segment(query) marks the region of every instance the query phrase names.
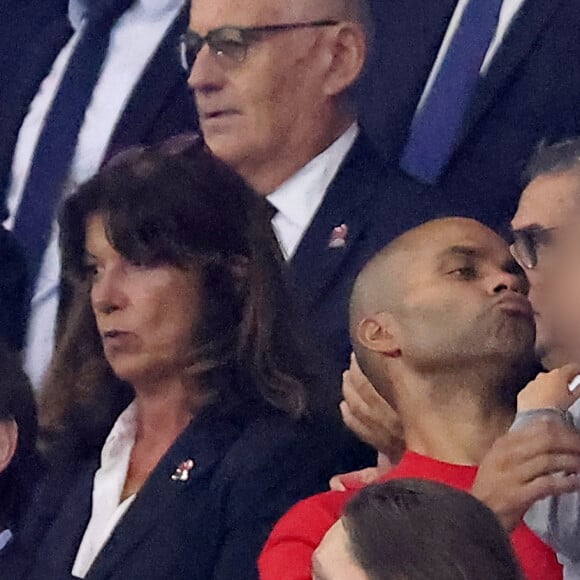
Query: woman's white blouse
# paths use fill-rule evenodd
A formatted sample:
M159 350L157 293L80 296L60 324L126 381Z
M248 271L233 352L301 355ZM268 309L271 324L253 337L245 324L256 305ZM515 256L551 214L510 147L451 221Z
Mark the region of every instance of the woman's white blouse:
M92 500L92 514L79 548L72 570L72 575L79 578L84 578L94 561L116 526L135 499L135 494L120 502L128 470L131 452L135 442L137 428L136 407L134 401L124 410L115 423L103 447L101 454L101 464L94 477Z

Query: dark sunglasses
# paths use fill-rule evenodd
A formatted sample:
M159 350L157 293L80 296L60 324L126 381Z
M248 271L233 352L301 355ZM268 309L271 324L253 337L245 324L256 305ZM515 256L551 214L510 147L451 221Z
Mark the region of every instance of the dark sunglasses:
M538 248L541 246L547 246L553 241L553 233L558 227L543 228L538 226L534 226L526 229L516 230L512 232L514 241L510 247L510 251L515 260L525 269L531 270L537 266L538 260Z
M208 45L213 54L235 64L240 64L245 60L249 46L253 43L259 41L262 35L307 28L333 26L340 23L334 20L318 20L314 21L279 24L251 27L235 27L231 26L223 27L209 31L205 37L191 30L182 35L180 42L181 63L184 69L189 72L193 67L198 54L204 44Z

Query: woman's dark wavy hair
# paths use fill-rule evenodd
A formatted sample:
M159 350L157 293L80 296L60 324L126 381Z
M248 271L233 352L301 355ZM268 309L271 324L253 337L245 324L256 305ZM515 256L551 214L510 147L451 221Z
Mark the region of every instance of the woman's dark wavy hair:
M304 370L300 341L296 337L289 299L281 270L283 261L270 226L266 203L238 176L210 153L199 136L182 136L152 148L131 150L116 157L107 167L85 184L64 205L60 218L64 281L72 287L71 304L43 393L40 424L49 438L65 433L81 447L76 452L91 453L100 448L115 418L134 396L131 387L115 376L105 358L89 301L89 284L85 263L85 230L88 216L97 214L103 217L110 244L129 261L146 265L169 264L197 272L201 279L201 319L192 332L191 364L184 372L184 378L195 377L195 384L203 385L203 413L245 417L268 407L298 418L307 412L307 386L312 376ZM191 399L193 408L200 403L198 391Z

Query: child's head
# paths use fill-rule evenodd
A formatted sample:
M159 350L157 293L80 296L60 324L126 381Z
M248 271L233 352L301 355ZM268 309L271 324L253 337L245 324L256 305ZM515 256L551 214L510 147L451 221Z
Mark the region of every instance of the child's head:
M507 536L494 514L471 495L438 483L423 480L401 479L365 488L348 503L341 518L328 532L313 557L314 578L322 580L421 580L429 578L439 578L447 580L489 580L518 580L522 578Z

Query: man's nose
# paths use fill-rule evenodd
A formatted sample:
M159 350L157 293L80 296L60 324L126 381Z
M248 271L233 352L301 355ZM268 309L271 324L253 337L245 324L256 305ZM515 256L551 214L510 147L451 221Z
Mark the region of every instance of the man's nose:
M219 90L223 84L224 80L224 74L209 46L206 43L200 50L197 55L194 62L188 79L188 83L191 89L195 92L204 93Z
M496 293L507 290L523 294L527 294L529 290L529 284L527 279L523 272L514 272L501 270L495 275L493 282L493 292Z

